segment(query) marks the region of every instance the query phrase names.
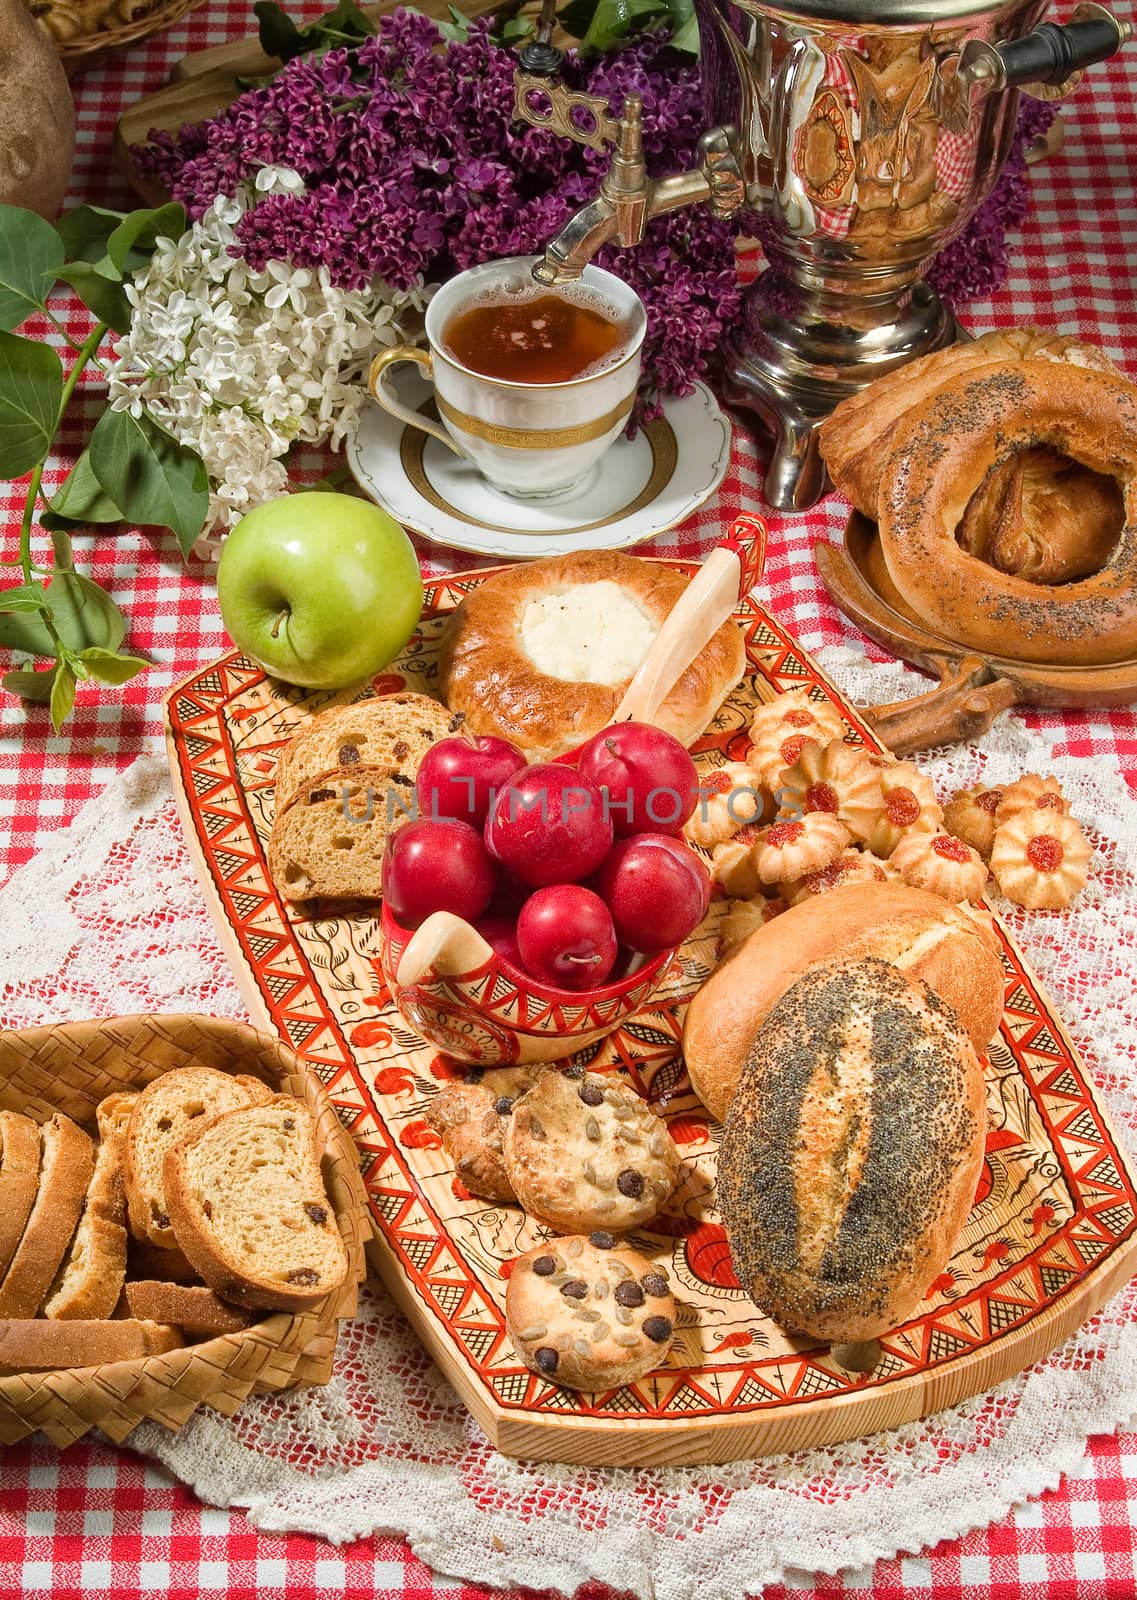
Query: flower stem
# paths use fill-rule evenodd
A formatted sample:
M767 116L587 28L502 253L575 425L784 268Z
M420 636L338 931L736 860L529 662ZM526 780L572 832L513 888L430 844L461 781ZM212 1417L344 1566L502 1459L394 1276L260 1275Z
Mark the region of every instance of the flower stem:
M30 585L33 578L33 566L31 552L32 525L46 460L45 456L33 470L25 500L20 532L19 558L25 583ZM82 373L108 331L109 324L100 321L78 350L77 358L63 386L53 433L54 438ZM43 616L48 633L59 650L63 650L63 644L55 628L51 615L48 611Z

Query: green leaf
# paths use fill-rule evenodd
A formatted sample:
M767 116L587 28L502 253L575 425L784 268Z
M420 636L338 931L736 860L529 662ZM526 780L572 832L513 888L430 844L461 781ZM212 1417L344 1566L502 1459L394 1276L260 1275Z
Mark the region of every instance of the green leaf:
M354 0L340 0L334 9L301 30L274 0L257 0L254 9L259 25L259 42L265 54L285 62L303 54L335 46L351 46L374 34L375 26Z
M56 668L44 671L21 670L9 672L0 679L0 686L25 700L45 704L51 700L56 673Z
M0 329L7 331L15 329L35 311L42 310L64 259L63 247L53 227L35 213L11 206L0 206Z
M669 14L668 25L670 32L668 48L698 58L702 49L698 23L693 0L667 0L667 9Z
M127 297L122 283L117 277L109 278L101 273L97 267L86 262L75 262L62 268L58 276L73 287L83 302L94 314L98 321L107 323L115 332L122 333L129 331L133 309Z
M6 589L0 589L0 613L33 613L46 610L48 603L43 586L36 584L25 584Z
M51 527L54 569L57 575L73 570L73 548L71 538L65 527ZM44 514L41 514L41 523L45 520Z
M94 206L81 205L64 213L54 224L55 230L62 242L67 261L97 263L107 259L107 242L124 218L124 213Z
M440 33L448 42L464 43L469 39L470 20L453 4L449 4L448 9L451 18L451 22L438 21L437 26Z
M0 478L15 479L29 471L48 454L55 431L62 399L63 373L59 357L49 345L0 331Z
M128 681L149 667L150 663L140 658L92 647L82 652L79 659L86 665L91 675L104 684L119 685Z
M100 486L91 468L89 450L83 450L64 483L48 503L49 509L40 516L41 524L50 531L72 526L112 523L124 520L122 511ZM72 564L69 559L59 562L57 550L57 566L68 567Z
M78 654L91 646L116 651L125 636L125 622L119 609L109 594L92 580L76 572L55 573L47 590L47 597L56 629L65 647ZM36 657L55 657L55 646L40 615L0 615L0 646Z
M194 452L176 442L144 416L136 419L126 411L106 410L98 421L89 443L90 465L101 488L131 522L169 527L176 535L183 554L187 554L202 530L208 508L208 481L203 463Z
M293 21L274 0L256 0L254 12L258 19L259 44L265 54L286 62L304 51L301 33Z
M667 15L668 9L667 0L599 0L587 29L581 37L581 50L607 51L615 49L631 35L643 30L645 26Z
M74 707L77 682L75 674L67 663L61 662L56 665L50 699L50 712L54 730L58 733Z
M187 230L188 222L183 206L175 202L169 202L157 208L137 210L127 215L107 240L107 254L117 273L124 277L132 274L148 262L158 237L178 238Z
M493 41L504 46L509 46L531 36L536 30L532 17L518 16L507 20L500 29L492 34Z

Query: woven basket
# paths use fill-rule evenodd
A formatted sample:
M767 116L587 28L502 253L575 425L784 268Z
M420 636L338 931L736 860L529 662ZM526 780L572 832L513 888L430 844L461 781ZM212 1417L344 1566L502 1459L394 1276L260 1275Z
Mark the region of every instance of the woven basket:
M73 77L140 42L151 35L169 27L202 4L205 0L171 0L145 16L112 28L102 28L90 34L66 40L52 40L68 78Z
M127 1017L0 1033L0 1108L24 1112L41 1123L58 1110L80 1123L93 1124L97 1101L115 1090L140 1088L173 1067L200 1065L249 1074L302 1101L313 1116L323 1178L349 1256L350 1272L345 1288L310 1311L298 1314L274 1313L247 1329L156 1356L93 1367L21 1374L0 1378L0 1443L13 1443L38 1430L62 1448L96 1427L119 1442L142 1420L154 1420L175 1431L203 1404L230 1416L249 1394L329 1381L339 1319L355 1315L358 1284L365 1274L366 1202L356 1152L319 1082L282 1042L248 1027L201 1015Z

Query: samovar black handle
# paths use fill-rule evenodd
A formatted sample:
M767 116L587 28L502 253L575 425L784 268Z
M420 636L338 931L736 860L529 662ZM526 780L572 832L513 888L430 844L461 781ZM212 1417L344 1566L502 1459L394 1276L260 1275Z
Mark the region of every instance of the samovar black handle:
M1044 22L1022 37L993 45L977 40L970 41L961 52L958 71L959 78L992 91L1021 86L1041 98L1060 98L1074 87L1085 67L1109 58L1133 36L1133 26L1116 18L1101 5L1089 3L1079 6L1070 23L1063 25Z
M531 77L542 78L551 78L559 75L564 64L564 52L552 43L552 37L556 24L556 0L542 0L542 7L534 38L525 44L519 52L519 63L522 71Z

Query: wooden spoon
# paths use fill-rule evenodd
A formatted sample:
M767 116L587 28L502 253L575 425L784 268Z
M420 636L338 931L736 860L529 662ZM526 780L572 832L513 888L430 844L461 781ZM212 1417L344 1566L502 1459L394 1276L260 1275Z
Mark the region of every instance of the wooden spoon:
M417 984L429 972L444 976L455 976L473 971L484 965L494 954L493 948L471 924L455 914L445 911L439 911L427 917L413 934L403 952L397 969L396 980L401 988Z

